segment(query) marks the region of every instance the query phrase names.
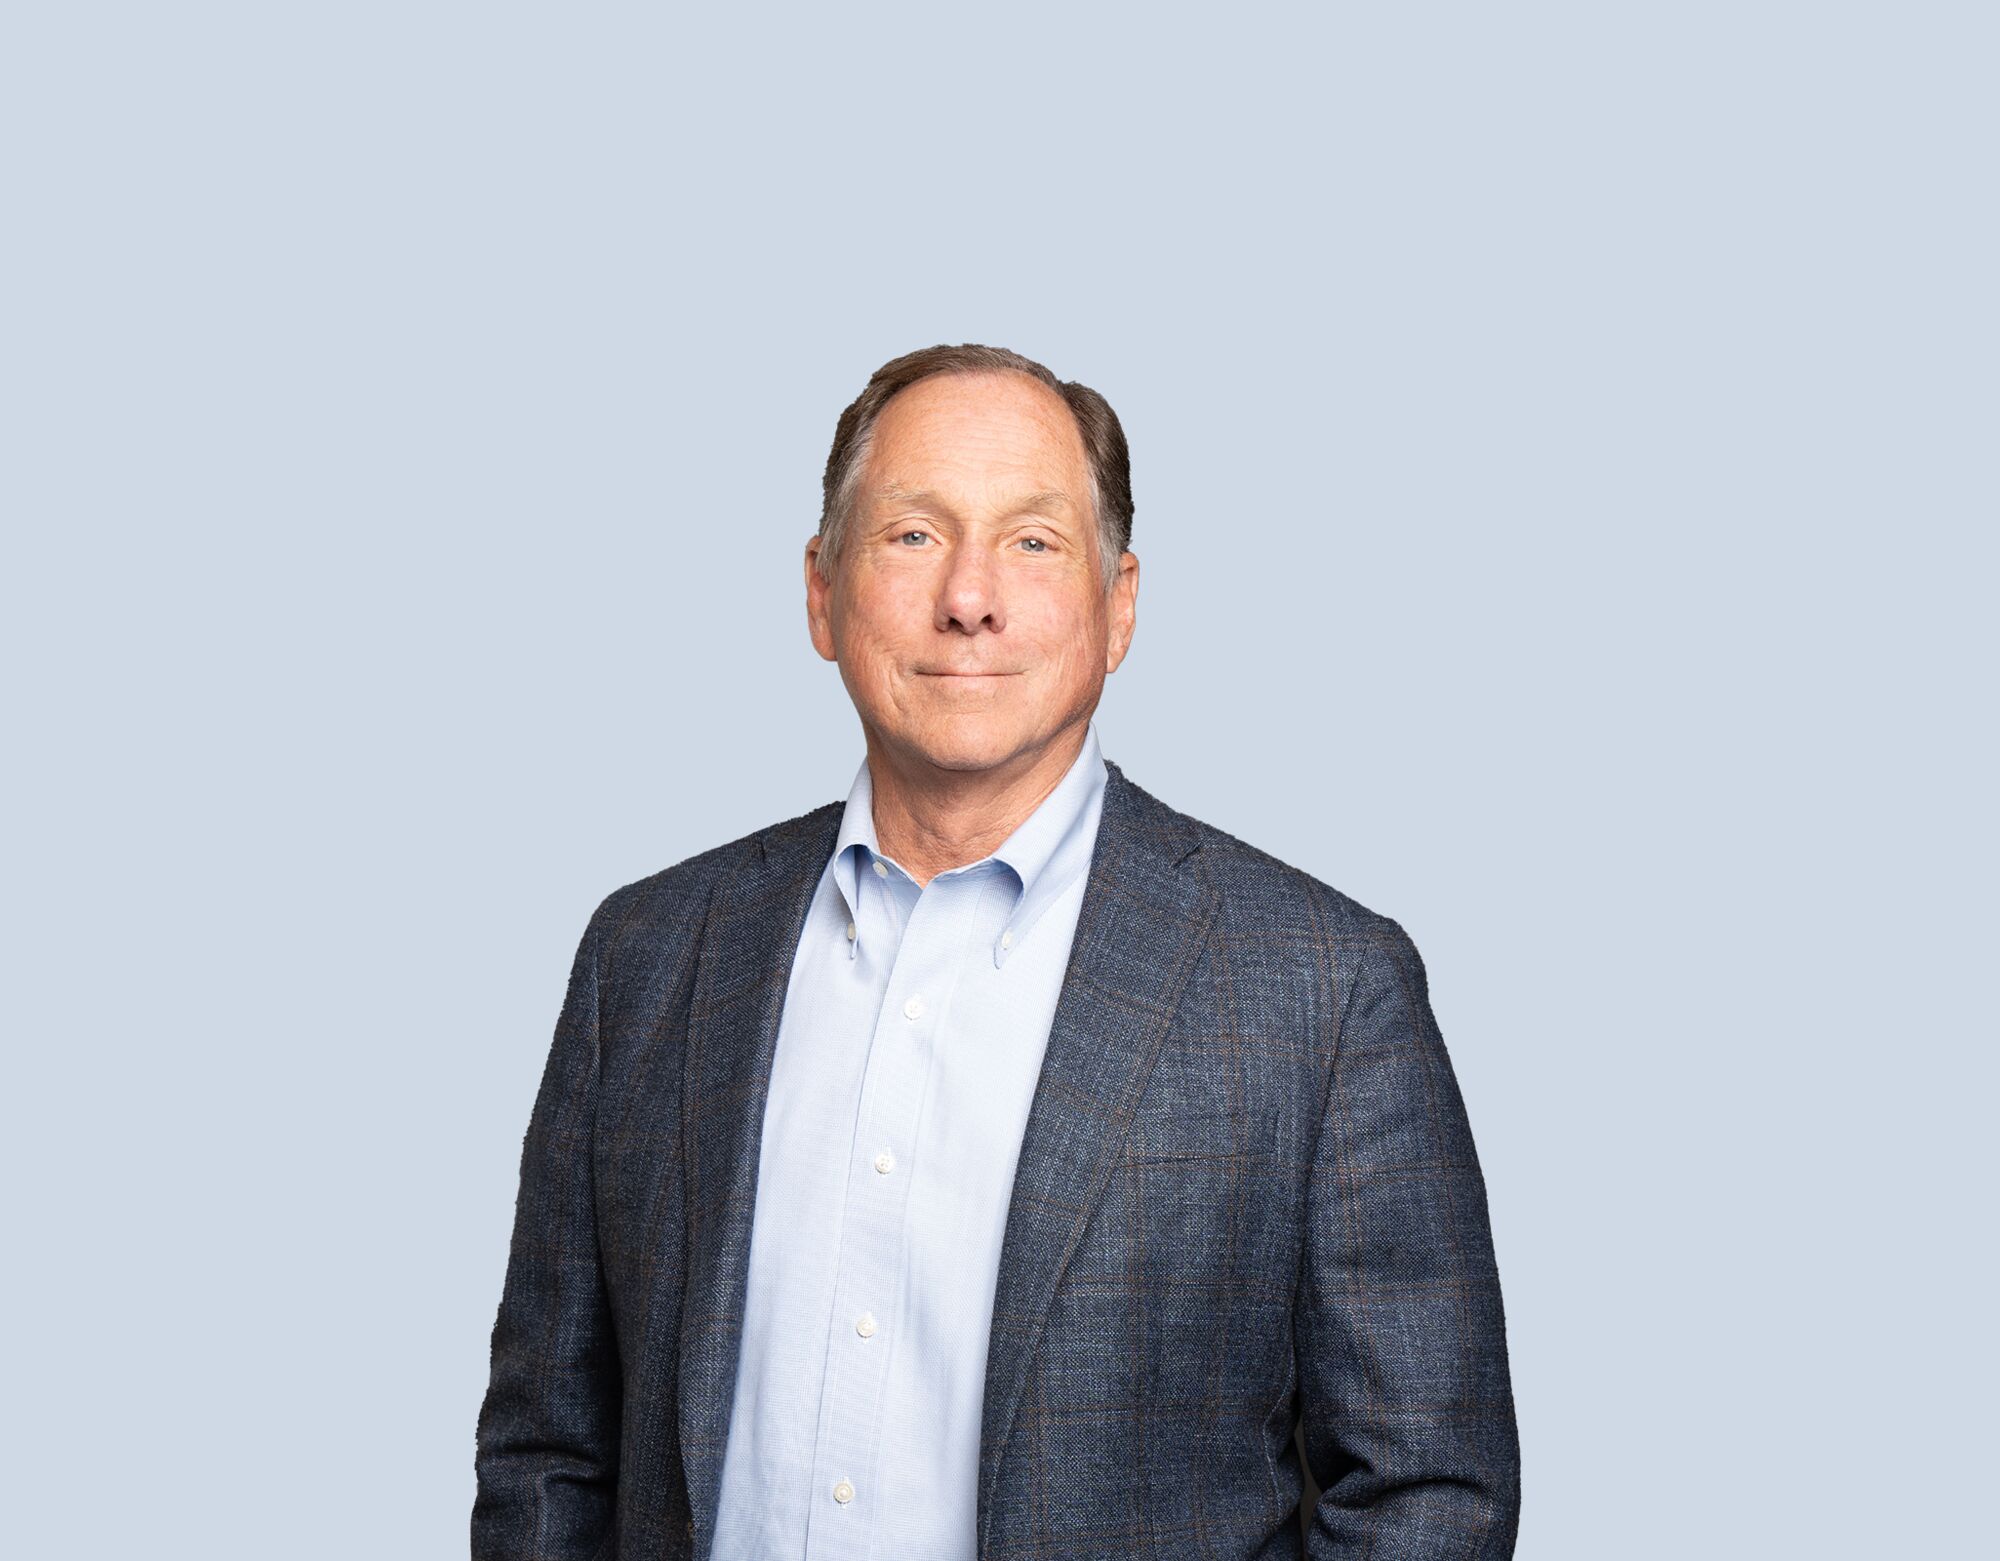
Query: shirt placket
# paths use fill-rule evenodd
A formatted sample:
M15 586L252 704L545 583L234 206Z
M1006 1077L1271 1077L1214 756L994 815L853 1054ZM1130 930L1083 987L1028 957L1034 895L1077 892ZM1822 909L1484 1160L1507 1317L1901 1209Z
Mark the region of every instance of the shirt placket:
M828 1334L822 1406L815 1441L807 1561L866 1561L879 1515L875 1466L887 1369L900 1322L897 1312L910 1188L917 1169L917 1134L940 1025L953 994L986 874L935 877L920 895L904 927L872 1036L846 1183L834 1304Z

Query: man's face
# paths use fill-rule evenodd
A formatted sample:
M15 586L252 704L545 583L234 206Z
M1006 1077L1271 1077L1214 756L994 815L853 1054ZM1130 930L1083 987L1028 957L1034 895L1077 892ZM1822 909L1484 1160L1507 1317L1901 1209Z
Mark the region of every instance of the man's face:
M1138 562L1126 552L1109 594L1103 589L1086 454L1072 416L1060 396L1023 374L936 375L897 394L880 416L831 585L814 568L820 538L806 546L807 617L819 654L836 662L868 734L901 762L957 771L1025 769L1090 718L1107 674L1122 661L1133 633Z

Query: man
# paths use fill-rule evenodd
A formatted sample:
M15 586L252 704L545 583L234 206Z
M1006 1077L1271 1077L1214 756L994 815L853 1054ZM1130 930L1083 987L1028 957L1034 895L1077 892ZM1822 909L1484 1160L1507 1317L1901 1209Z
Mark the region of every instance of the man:
M1517 1528L1518 1456L1501 1303L1481 1171L1414 945L1396 922L1147 794L1101 757L1091 715L1133 636L1138 577L1126 441L1103 397L1009 351L936 347L885 364L839 421L804 573L812 644L837 665L863 725L866 757L848 797L613 892L586 928L525 1143L516 1223L478 1432L475 1557L907 1558L1298 1555L1302 1440L1318 1498L1303 1524L1305 1553L1328 1558L1508 1557Z

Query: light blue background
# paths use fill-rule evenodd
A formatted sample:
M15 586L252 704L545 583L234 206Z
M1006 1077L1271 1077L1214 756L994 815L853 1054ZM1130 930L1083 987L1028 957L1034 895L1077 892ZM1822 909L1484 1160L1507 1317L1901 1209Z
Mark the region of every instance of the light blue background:
M846 791L861 739L836 673L807 644L799 564L835 415L882 359L939 340L1011 345L1108 394L1132 438L1142 579L1138 639L1098 714L1106 752L1143 786L1402 920L1422 949L1487 1171L1520 1409L1526 1558L1962 1556L1991 1541L1992 710L1996 396L1994 27L1984 6L1818 4L815 12L404 4L19 7L0 28L0 422L10 791L6 853L7 1548L20 1556L413 1557L464 1553L477 1413L527 1117L577 936L610 888Z

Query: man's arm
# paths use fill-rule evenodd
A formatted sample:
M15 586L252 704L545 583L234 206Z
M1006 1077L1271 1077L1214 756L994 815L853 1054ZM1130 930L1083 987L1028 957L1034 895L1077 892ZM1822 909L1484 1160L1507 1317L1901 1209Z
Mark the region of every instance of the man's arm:
M1402 927L1384 917L1367 930L1365 946L1353 964L1308 1189L1306 1246L1295 1323L1305 1448L1322 1493L1307 1530L1307 1555L1320 1561L1430 1561L1434 1558L1508 1558L1513 1552L1519 1510L1519 1457L1499 1286L1483 1182L1460 1093L1429 1003L1425 968Z
M477 1493L470 1523L473 1561L540 1561L596 1555L614 1516L621 1408L620 1366L597 1253L591 1152L598 1088L598 1016L602 958L612 904L609 898L595 912L580 944L524 1144L509 1261L491 1345L491 1377L477 1422Z

